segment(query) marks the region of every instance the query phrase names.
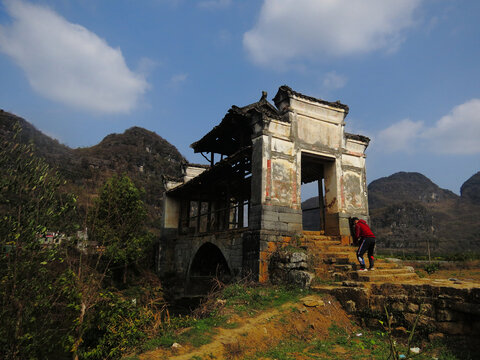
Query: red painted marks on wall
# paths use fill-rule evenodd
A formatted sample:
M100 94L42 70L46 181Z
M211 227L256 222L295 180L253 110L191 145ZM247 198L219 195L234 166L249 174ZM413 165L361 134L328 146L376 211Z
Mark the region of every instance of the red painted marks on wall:
M271 161L269 158L267 161L266 184L266 197L270 197L271 189Z
M341 202L341 207L344 208L345 206L345 198L344 183L344 179L343 174L340 178L340 184Z
M296 171L293 169L291 169L291 178L292 184L291 189L292 187L292 204L296 204L297 202L297 186Z

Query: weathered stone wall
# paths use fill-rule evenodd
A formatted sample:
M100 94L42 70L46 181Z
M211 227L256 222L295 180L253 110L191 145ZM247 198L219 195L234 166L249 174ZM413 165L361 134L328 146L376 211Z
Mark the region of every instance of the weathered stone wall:
M295 246L298 246L300 242L299 237L295 235L292 236L290 232L286 232L270 230L262 230L258 231L249 231L244 234L243 252L244 256L243 262L245 275L252 275L254 279L262 283L264 283L270 280L269 268L270 264L270 260L273 255L280 250L291 244Z
M269 271L270 281L275 284L286 284L298 286L302 288L308 288L310 285L314 277L313 273L308 271L308 254L305 249L297 248L284 248L273 253L269 262Z
M240 229L202 235L186 235L177 237L172 234L169 236L164 236L162 241L160 242L158 258L158 271L161 276L168 274L174 274L178 277L183 277L182 284L186 281L189 275L190 267L195 256L200 247L206 243L210 243L216 246L224 256L233 277L237 277L241 276L243 267L243 234L244 230Z
M355 314L365 319L369 325L375 327L379 326L378 319L384 319L385 315L384 305L394 317L394 326L410 330L421 308L419 320L416 331L434 336L455 335L470 337L477 340L480 336L480 287L461 286L457 287L445 285L427 284L371 284L369 288L347 287L337 289L333 292L348 312Z

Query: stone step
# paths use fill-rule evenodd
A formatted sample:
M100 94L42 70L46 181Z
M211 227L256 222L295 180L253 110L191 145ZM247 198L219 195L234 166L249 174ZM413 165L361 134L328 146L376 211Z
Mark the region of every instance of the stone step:
M375 268L382 269L393 269L400 268L400 266L398 264L384 261L380 259L376 259L375 262ZM368 260L366 260L367 265L368 264Z
M339 271L348 272L352 270L353 270L354 265L350 264L333 264L333 268L335 271Z
M384 271L393 270L404 269L396 264L388 263L377 260L375 263L374 268L375 266L375 271ZM352 265L352 266L354 270L358 270L360 269L360 265L357 259L354 259L356 260L348 265ZM366 263L367 269L369 265L368 261L367 260Z
M309 238L316 238L314 237L326 239L328 238L332 239L341 240L342 238L342 236L338 235L329 235L323 234L316 232L303 233L302 237Z
M323 258L323 263L331 265L332 264L353 264L353 261L347 257L325 257L327 258Z
M335 241L340 244L341 243L341 239L337 237L323 236L305 236L307 237L302 237L301 241L307 242L311 242L320 243L330 241Z
M356 258L355 252L347 251L330 251L326 250L328 251L314 252L312 253L313 255L323 257L348 257L351 255L352 255Z
M344 252L350 252L355 253L357 249L354 247L344 245L336 244L327 244L329 245L321 246L325 251L332 252L337 252L335 251Z
M311 285L311 290L318 293L324 294L328 294L339 287L338 285L313 285L312 287Z
M404 268L391 268L385 269L375 266L375 270L371 271L369 269L369 274L376 275L392 275L406 273L411 273L411 272Z
M305 239L303 243L307 246L309 246L310 250L320 249L327 248L330 246L341 246L340 242L336 240L309 240L305 241Z
M304 236L313 235L324 235L324 231L322 230L318 231L314 231L304 230L302 232Z
M354 280L368 282L389 282L409 280L413 279L418 277L416 273L406 272L394 274L379 274L374 271L370 272L362 272L360 273L356 272L356 274L351 273L350 275L353 281Z

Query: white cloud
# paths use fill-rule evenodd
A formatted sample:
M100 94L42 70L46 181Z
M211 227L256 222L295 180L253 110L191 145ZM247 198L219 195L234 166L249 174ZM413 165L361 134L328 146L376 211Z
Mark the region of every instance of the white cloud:
M182 74L177 74L172 76L170 80L170 86L174 88L178 88L179 86L187 81L188 75L187 73L180 73Z
M457 106L448 114L442 117L433 127L428 129L423 133L423 137L428 140L433 151L440 153L459 154L475 154L480 153L480 99L473 99L469 101Z
M383 150L388 152L405 151L410 153L414 151L415 143L421 135L423 124L422 122L414 122L408 119L405 119L379 132L375 142L376 146L380 146Z
M120 49L110 47L107 42L82 26L69 22L49 8L17 0L9 0L5 2L7 11L14 21L10 26L0 26L0 50L11 57L24 71L30 84L35 91L45 97L71 106L96 112L111 113L126 113L135 108L140 97L147 90L148 85L144 77L129 70Z
M221 8L225 8L231 5L232 1L233 0L203 0L198 3L198 6L202 8L215 9Z
M406 119L394 124L378 133L375 144L387 152L402 151L412 153L418 150L442 154L471 155L480 153L480 99L473 99L453 108L451 112L440 119L431 127L424 126L423 122L416 122Z
M264 0L259 19L254 28L244 34L243 43L249 55L254 62L261 65L272 63L283 64L299 58L323 58L327 56L340 57L382 49L393 51L399 46L404 39L404 31L414 25L414 12L423 0L364 0L360 1L344 0Z
M342 88L346 85L347 81L347 77L343 75L339 74L334 71L333 71L326 74L323 81L323 86L329 89L338 89Z

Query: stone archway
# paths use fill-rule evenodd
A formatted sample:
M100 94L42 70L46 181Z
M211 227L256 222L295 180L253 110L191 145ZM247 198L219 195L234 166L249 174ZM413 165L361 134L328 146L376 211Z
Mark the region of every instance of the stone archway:
M192 261L188 273L186 291L187 295L204 295L210 290L214 284L214 279L218 279L222 282L228 282L231 278L231 271L225 258L221 250L215 245L209 242L208 242L199 247Z

